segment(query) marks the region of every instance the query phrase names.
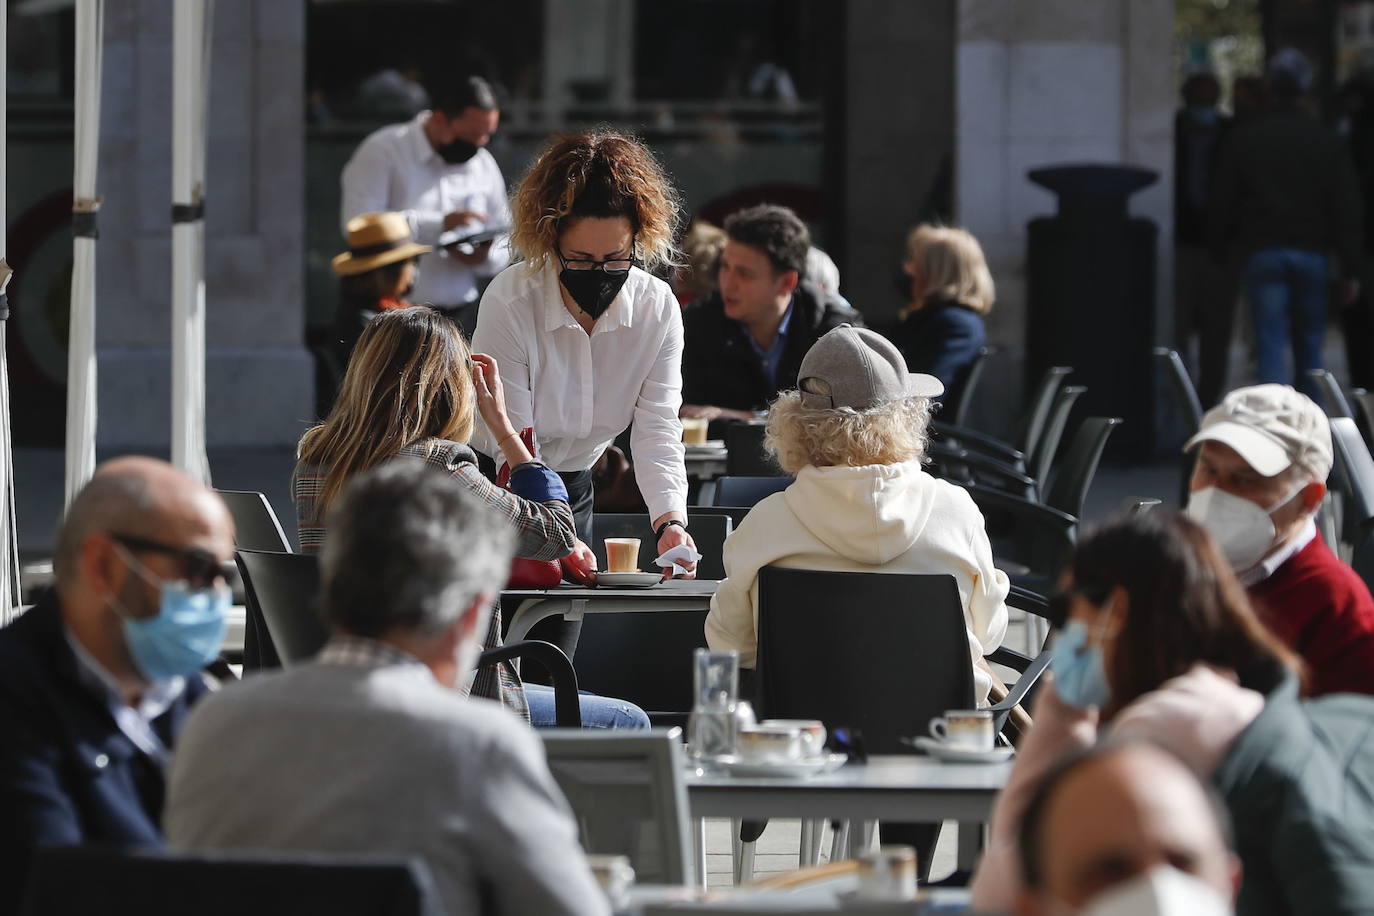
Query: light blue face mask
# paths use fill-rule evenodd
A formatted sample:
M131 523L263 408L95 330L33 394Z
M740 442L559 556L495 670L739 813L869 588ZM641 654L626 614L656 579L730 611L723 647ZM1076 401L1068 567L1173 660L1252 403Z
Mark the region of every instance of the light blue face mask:
M1106 677L1101 647L1088 644L1090 633L1088 626L1078 619L1067 623L1059 635L1052 650L1050 669L1054 675L1054 689L1065 702L1081 708L1105 707L1111 699L1111 689Z
M123 635L135 665L144 678L152 684L194 674L218 656L227 628L227 612L233 596L227 583L194 589L185 582L160 580L122 547L129 567L147 581L158 586L160 593L159 613L155 617L133 618L116 603L116 609L122 618Z

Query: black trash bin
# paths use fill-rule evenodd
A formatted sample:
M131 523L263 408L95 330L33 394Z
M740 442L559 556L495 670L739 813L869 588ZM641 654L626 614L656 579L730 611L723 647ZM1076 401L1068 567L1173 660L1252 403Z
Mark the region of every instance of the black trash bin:
M1027 386L1032 384L1052 365L1074 366L1071 383L1088 386L1075 409L1076 416L1120 416L1126 420L1107 447L1116 458L1154 453L1154 385L1151 353L1154 339L1156 248L1159 227L1149 219L1128 215L1128 196L1158 180L1158 173L1144 168L1112 165L1067 165L1030 170L1028 178L1058 195L1058 214L1029 222L1027 269Z

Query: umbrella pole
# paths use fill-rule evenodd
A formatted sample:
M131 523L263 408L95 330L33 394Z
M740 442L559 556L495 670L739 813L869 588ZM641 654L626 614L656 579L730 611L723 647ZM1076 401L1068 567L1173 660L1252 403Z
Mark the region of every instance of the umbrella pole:
M74 200L73 205L73 267L68 358L65 497L67 506L95 471L96 407L95 293L97 218L100 202L96 189L98 163L104 0L76 0Z
M21 601L18 558L17 529L15 522L12 435L10 413L5 323L9 313L6 289L12 273L2 254L7 247L7 230L8 224L5 189L0 186L0 625L7 623L16 613ZM7 65L8 7L0 5L0 176L7 175Z
M210 480L205 441L205 317L204 238L205 115L208 100L209 12L207 0L179 0L173 6L173 113L172 250L172 461L178 467L207 484Z

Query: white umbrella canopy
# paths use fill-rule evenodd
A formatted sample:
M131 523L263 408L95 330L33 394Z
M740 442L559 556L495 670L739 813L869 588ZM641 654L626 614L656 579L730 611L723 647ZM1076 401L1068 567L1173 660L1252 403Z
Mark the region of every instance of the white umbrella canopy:
M172 463L208 485L210 476L206 453L205 364L204 197L211 9L210 0L179 0L173 6L173 148L172 189L173 211L172 242Z
M65 497L67 506L90 478L95 468L96 398L95 302L96 284L96 217L100 203L96 188L99 145L104 0L76 0L74 190L73 213L73 265L68 360Z

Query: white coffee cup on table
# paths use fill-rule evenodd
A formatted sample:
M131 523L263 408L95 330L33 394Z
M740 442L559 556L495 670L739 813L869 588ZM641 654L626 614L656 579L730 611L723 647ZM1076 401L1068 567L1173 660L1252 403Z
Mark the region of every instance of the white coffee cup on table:
M994 746L993 713L989 710L949 710L942 716L933 718L929 725L930 734L937 740L953 748L973 751L990 752Z

